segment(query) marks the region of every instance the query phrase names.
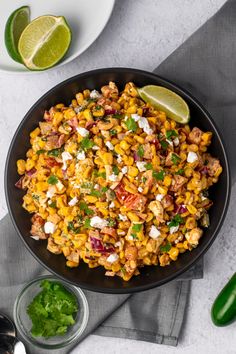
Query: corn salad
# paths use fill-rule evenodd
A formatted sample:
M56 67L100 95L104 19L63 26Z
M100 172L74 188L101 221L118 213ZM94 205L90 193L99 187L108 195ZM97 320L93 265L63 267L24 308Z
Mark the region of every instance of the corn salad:
M134 83L127 83L123 91L119 92L115 83L111 82L101 88L101 92L87 89L77 94L68 107L61 103L45 111L43 119L30 134L31 147L26 154L26 158L17 161L17 167L20 178L15 186L26 190L23 200L23 206L32 216L31 236L36 240L47 240L47 250L55 254L64 254L67 267L78 267L81 261L87 263L90 268L101 266L105 268L107 276L119 276L127 281L134 275L138 275L140 268L146 265L155 265L166 266L177 259L180 254L197 246L203 234L203 228L209 226L208 210L212 204L208 196L208 190L211 185L217 182L222 170L219 160L208 153L207 149L211 142L212 132L202 132L197 126L191 129L189 125L181 125L170 119L162 112L140 99Z

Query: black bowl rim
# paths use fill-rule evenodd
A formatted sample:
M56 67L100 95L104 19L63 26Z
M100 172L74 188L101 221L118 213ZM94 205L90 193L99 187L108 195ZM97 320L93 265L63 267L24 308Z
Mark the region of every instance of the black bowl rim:
M125 294L139 292L151 289L160 286L173 280L192 267L208 250L216 238L223 224L227 211L229 205L231 188L231 182L229 162L222 136L218 129L216 124L210 114L196 98L186 90L173 82L159 75L143 70L133 68L119 67L111 67L109 68L103 68L87 71L73 76L61 82L53 87L37 100L35 104L30 108L18 126L10 144L6 160L4 176L4 186L7 205L8 210L15 229L18 235L24 243L26 247L33 256L43 267L63 280L76 286L78 286L84 289L96 292L116 294ZM119 73L128 72L135 74L141 74L151 78L157 78L162 82L171 86L173 90L177 89L180 93L189 98L208 119L215 129L217 137L222 149L226 167L225 169L227 182L225 186L226 192L226 196L223 211L217 225L205 247L200 251L198 255L194 257L192 261L173 274L160 281L153 282L146 285L133 286L133 288L125 289L126 288L113 289L95 286L82 282L78 284L65 278L64 276L50 269L31 249L22 236L12 213L8 196L8 188L7 175L11 152L13 146L16 138L20 132L23 125L37 105L38 105L49 95L61 86L89 75L91 75L105 72L108 73L121 72Z

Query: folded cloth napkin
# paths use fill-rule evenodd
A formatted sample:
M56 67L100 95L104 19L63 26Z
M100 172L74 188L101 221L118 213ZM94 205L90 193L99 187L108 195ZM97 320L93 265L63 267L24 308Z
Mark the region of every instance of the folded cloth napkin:
M236 0L230 0L221 8L219 12L192 36L154 71L185 87L201 101L209 110L224 136L229 156L233 181L235 181L235 171L236 165L234 161L233 144L236 128L236 120L234 116L236 112L236 101L234 95L236 84L236 74L234 70L234 59L236 55L236 44L235 40L236 30ZM149 341L171 345L176 345L178 340L188 298L190 282L186 280L173 282L160 288L133 295L111 295L99 294L85 291L90 306L90 319L83 338L90 333ZM7 315L12 315L12 308L15 297L23 284L41 274L46 272L34 259L24 247L14 230L7 215L0 223L0 311L4 311ZM31 346L28 353L34 354L47 353ZM55 351L59 354L67 353L71 348ZM77 353L80 349L74 349L72 353ZM195 271L189 276L193 276Z
M177 345L177 342L184 316L187 301L189 293L190 280L181 281L180 280L159 288L132 295L119 295L101 294L88 291L84 291L89 304L90 314L88 324L81 340L91 333L101 335L136 339L171 345ZM48 274L26 249L17 235L8 214L0 222L0 311L12 317L12 312L14 303L16 296L24 284L40 275ZM189 279L202 277L202 261L191 270L183 275L181 279ZM48 352L35 347L27 345L28 354L45 354ZM67 353L72 347L56 350L56 353L61 354ZM74 354L78 349L74 349Z

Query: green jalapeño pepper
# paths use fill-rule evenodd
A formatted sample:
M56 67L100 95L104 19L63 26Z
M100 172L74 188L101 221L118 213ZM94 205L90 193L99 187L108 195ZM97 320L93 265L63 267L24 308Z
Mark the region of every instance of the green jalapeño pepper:
M236 272L225 286L217 297L212 307L211 312L211 316L213 323L217 326L225 326L231 323L235 320L236 320Z

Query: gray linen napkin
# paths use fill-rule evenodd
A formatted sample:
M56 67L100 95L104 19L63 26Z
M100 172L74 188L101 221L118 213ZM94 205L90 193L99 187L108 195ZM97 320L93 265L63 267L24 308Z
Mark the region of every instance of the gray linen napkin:
M88 291L84 291L89 304L90 314L88 324L81 340L91 333L101 335L136 339L171 345L177 345L178 338L184 316L186 304L189 292L190 280L186 281L176 281L160 288L147 291L133 295L119 295L101 294ZM0 222L0 311L12 317L12 312L15 299L20 290L24 284L40 275L48 273L33 257L26 249L17 235L8 214ZM182 278L187 279L202 277L202 261L197 266L183 275ZM45 354L48 352L31 346L27 346L28 354ZM55 351L59 354L67 353L72 347Z
M192 36L159 67L156 72L180 84L191 92L208 108L224 135L229 154L233 181L235 181L235 171L236 165L234 161L233 141L236 129L236 101L234 95L236 84L236 74L234 68L234 59L236 55L236 44L235 40L236 30L236 0L230 0L221 8L219 12ZM172 345L177 345L189 293L189 281L177 281L160 288L133 295L103 295L85 291L89 303L91 316L84 337L92 332L96 334L143 340ZM12 316L12 308L15 297L22 285L38 275L46 272L33 258L26 250L14 231L8 216L0 222L0 310ZM29 353L46 353L31 346ZM61 353L68 352L69 348L55 351ZM190 276L195 275L193 270Z

